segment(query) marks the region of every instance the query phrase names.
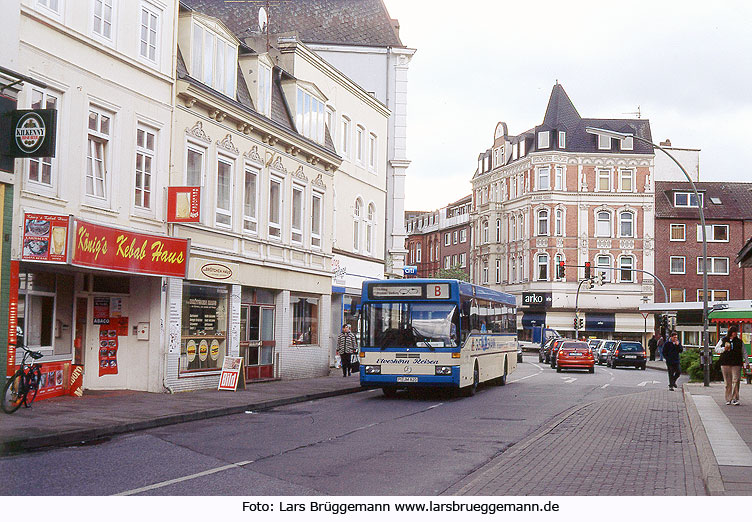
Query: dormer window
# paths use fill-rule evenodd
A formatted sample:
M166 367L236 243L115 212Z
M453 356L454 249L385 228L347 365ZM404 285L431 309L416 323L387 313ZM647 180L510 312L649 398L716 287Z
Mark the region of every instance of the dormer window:
M538 134L538 149L549 148L550 144L550 131L539 131Z
M302 89L298 88L297 93L296 116L296 124L298 132L309 138L314 140L320 143L324 143L325 108L324 103L310 93Z
M520 152L519 153L520 158L524 157L526 153L525 148L525 143L526 143L524 139L522 139L519 143Z
M271 98L271 89L272 69L264 64L259 63L258 72L258 112L268 117L270 116Z
M621 140L621 150L633 150L633 145L634 141L632 136L625 138Z
M601 150L610 150L611 148L611 137L600 134L597 135L598 143L598 149Z
M192 54L192 64L191 75L208 86L232 98L235 98L235 87L237 72L237 46L201 24L194 22L193 29Z
M559 131L558 134L558 145L559 149L565 149L566 147L566 132L564 131Z
M682 192L674 192L674 207L698 208L698 203L696 195L694 193ZM700 194L700 204L703 205L703 196L704 195Z

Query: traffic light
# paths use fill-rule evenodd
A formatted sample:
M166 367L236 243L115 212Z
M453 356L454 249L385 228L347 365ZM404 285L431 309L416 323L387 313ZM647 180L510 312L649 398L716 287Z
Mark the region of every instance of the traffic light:
M565 262L563 261L559 261L557 268L557 278L560 279L564 279L565 277Z
M591 276L591 263L589 262L585 262L585 279L589 279Z
M583 330L584 328L584 320L581 318L579 318L578 321L579 330Z
M667 337L668 335L668 330L669 332L668 325L668 317L667 313L662 315L661 324L663 330Z
M575 315L574 322L574 329L577 330L578 328L578 319Z
M593 279L588 279L586 284L588 289L593 289L595 285L595 283Z
M600 286L602 286L604 284L605 280L605 271L601 271L597 274L596 279L596 283Z

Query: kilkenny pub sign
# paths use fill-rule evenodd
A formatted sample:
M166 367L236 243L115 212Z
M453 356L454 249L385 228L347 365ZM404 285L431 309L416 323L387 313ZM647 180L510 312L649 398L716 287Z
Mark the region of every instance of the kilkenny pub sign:
M12 134L9 145L9 156L19 158L42 157L54 157L56 142L56 110L52 109L42 110L14 110L11 115L11 128Z

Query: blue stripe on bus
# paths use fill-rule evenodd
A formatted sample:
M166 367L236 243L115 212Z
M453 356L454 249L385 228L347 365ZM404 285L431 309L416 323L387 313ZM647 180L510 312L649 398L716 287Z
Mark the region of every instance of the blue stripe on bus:
M363 365L361 365L360 372L360 382L362 387L378 387L391 385L403 387L422 386L453 387L459 387L460 379L460 369L457 365L452 367L452 375L448 376L426 375L416 375L394 374L382 375L366 374ZM404 383L406 382L397 382L397 377L417 377L419 382Z

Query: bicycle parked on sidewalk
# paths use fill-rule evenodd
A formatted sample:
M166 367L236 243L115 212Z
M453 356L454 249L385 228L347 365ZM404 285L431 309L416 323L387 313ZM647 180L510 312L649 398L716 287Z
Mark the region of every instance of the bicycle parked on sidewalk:
M0 405L5 413L10 414L14 412L23 404L27 407L30 407L36 397L41 379L40 365L34 362L33 365L29 359L38 360L44 355L40 352L28 350L23 347L19 347L25 352L22 361L21 366L6 382L0 400Z

